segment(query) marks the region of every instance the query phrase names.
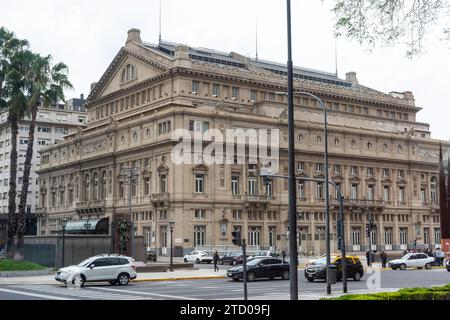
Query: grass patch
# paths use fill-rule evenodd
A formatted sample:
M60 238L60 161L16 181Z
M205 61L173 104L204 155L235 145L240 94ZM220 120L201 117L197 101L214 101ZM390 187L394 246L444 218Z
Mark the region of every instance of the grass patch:
M1 259L0 262L0 271L18 271L35 270L39 270L46 269L46 267L40 265L32 262L26 261L18 261L5 259Z
M372 294L353 294L343 295L339 297L333 298L323 298L320 300L450 300L450 284L436 287L424 288L407 288L401 289L396 292L383 292Z

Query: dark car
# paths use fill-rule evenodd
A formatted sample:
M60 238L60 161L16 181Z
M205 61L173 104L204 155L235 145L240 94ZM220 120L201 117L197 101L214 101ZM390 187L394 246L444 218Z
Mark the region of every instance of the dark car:
M312 282L316 279L326 279L326 257L322 257L307 265L304 272L304 276L308 281ZM358 257L350 256L352 257L346 256L346 278L352 278L356 281L358 281L363 277L364 273L363 266L361 262ZM335 266L337 270L337 280L342 280L342 261L341 257L332 257L331 261L331 265Z
M224 264L235 265L242 264L243 262L243 256L242 252L227 252L226 254L219 259L219 264Z
M447 258L445 262L445 266L448 272L449 271L450 273L450 257L448 258Z
M148 250L147 253L147 261L152 261L156 262L157 260L157 258L156 251L152 250Z
M273 258L256 258L247 263L247 280L252 281L258 278L267 278L272 279L276 277L280 277L285 280L289 280L290 271L290 267L289 263L279 259ZM227 276L235 281L243 279L243 266L239 266L227 269Z

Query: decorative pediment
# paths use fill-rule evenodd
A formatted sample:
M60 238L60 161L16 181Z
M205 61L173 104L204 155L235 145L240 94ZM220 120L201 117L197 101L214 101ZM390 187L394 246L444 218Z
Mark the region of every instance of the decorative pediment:
M91 92L86 102L88 102L116 91L161 74L167 71L168 68L155 60L150 58L150 52L147 57L144 50L138 53L128 48L123 47L118 53ZM135 76L125 82L122 76L127 65L132 65L135 69Z
M151 167L149 166L147 166L143 168L142 173L142 174L147 175L151 175L152 173Z
M307 173L306 175L305 171L302 170L301 172L300 170L299 174L298 172L296 176L301 177L307 177Z
M382 180L383 183L390 184L392 182L390 178L388 177L383 177Z
M163 164L160 164L157 170L158 170L159 175L163 175L168 173L169 169L169 168L166 164L162 163Z
M403 185L407 184L407 182L404 178L398 177L397 180L397 184Z
M323 173L324 172L315 172L313 176L315 178L320 179L324 179L325 177Z
M368 177L364 180L368 183L375 183L378 181L372 176Z
M196 174L207 174L208 170L209 170L207 166L203 164L200 164L193 167L193 173Z
M339 173L332 173L331 177L335 180L338 180L342 181L344 179L342 175Z
M350 183L351 182L357 183L361 181L361 180L358 176L354 175L356 176L351 176L349 179Z

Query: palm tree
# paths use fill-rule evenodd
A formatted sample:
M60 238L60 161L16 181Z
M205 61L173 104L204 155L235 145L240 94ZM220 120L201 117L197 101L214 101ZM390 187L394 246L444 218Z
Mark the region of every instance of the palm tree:
M0 29L0 111L7 110L8 114L8 120L11 125L11 141L10 164L8 214L8 245L7 258L14 258L14 235L16 232L17 223L16 214L16 197L17 193L16 189L17 167L17 146L18 124L19 119L23 116L24 109L26 105L26 100L22 91L24 83L24 74L26 63L22 63L27 56L25 48L29 45L26 40L17 39L13 33L2 27Z
M22 182L22 187L20 195L19 210L16 233L17 239L17 243L15 259L23 259L23 236L25 232L26 225L25 212L26 207L30 173L33 154L34 137L37 113L39 108L42 104L48 106L64 100L64 89L74 88L68 79L68 68L64 63L60 62L51 67L51 55L43 57L38 54L33 56L32 67L32 72L29 78L28 99L28 105L31 115L31 119L29 127L29 132L28 143L24 165L24 170Z

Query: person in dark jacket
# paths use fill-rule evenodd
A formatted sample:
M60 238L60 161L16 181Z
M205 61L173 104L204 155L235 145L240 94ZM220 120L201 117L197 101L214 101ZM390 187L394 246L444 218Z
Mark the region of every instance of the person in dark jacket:
M380 254L380 256L382 264L382 268L386 268L387 258L387 254L382 250Z
M219 269L217 265L217 263L220 258L217 251L216 250L213 256L214 269L215 273L217 271L219 271Z
M286 261L286 252L283 250L281 254L282 256L282 260L285 261Z

